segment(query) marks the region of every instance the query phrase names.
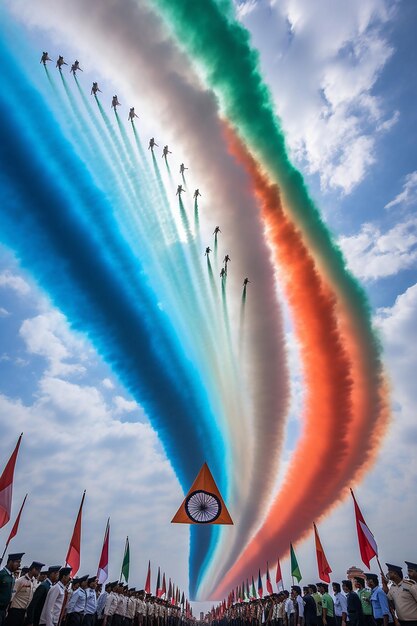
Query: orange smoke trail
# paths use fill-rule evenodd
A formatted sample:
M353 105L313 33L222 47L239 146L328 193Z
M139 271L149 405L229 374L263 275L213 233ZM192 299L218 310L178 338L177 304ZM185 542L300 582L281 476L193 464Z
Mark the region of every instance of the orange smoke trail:
M283 212L277 185L269 184L246 151L229 131L228 137L238 158L250 173L268 230L267 235L277 262L282 269L284 287L293 315L294 326L301 348L304 378L307 390L304 429L285 481L264 524L214 592L213 597L220 597L233 585L253 571L272 554L285 552L291 540L299 538L310 528L312 523L337 496L338 478L349 453L348 428L352 419L350 364L339 328L336 313L336 299L320 276L298 230Z
M290 540L297 540L310 531L312 522L319 517L340 498L347 481L359 476L374 458L379 440L385 429L389 412L381 365L375 357L360 321L350 308L342 289L334 289L324 267L319 274L298 230L283 211L277 185L271 184L230 129L225 132L236 158L245 166L251 177L268 231L267 235L277 263L283 270L284 288L293 314L295 331L300 342L307 391L304 429L285 481L263 525L214 592L212 597L219 597L245 574L254 570L273 553L283 554L287 551ZM372 423L379 425L370 437L363 436ZM331 468L330 477L326 469L330 464Z

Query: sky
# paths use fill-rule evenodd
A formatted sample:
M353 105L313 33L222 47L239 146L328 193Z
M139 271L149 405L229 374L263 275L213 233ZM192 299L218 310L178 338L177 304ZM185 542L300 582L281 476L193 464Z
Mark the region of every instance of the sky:
M255 134L266 109L245 118L246 81L232 83L241 62L230 63L218 30L209 30L198 47L198 10L179 15L183 2L145 1L91 3L86 14L83 2L41 0L36 7L20 0L6 3L3 13L5 78L1 188L3 197L0 226L0 456L4 465L20 433L24 432L15 475L12 520L29 493L19 532L11 547L47 564L63 563L82 493L86 488L80 574L96 572L106 521L110 515L110 579L118 578L127 534L131 545L131 582L142 587L150 559L154 577L158 566L194 599L196 611L223 597L221 582L227 574L246 577L280 557L286 586L290 583L287 545L291 526L304 583L318 579L311 522L315 520L336 581L360 561L349 487L353 487L365 518L377 540L381 562L413 561L411 522L416 517L416 394L414 381L417 297L417 159L412 129L416 124L416 48L413 28L417 10L414 2L297 0L213 2L213 16L246 29L260 57L256 69L267 87L280 131ZM169 524L199 468L207 459L236 525L214 530ZM281 128L289 160L302 176L321 217L322 240L312 230L297 201L280 168ZM283 208L277 225L265 201L266 185L277 183ZM76 57L82 69L75 82L65 65L61 77L54 64L59 53L71 64ZM360 327L369 344L355 345L349 332ZM359 313L351 290L357 284L366 304ZM231 255L226 282L218 276L225 253ZM364 410L359 395L368 384L375 387ZM338 270L338 255L322 233L341 249L347 265ZM121 103L118 120L109 107L115 93ZM45 49L53 60L46 71L38 60ZM146 145L153 135L157 142L154 162ZM202 48L211 36L215 53L214 59ZM133 128L127 120L131 105L139 116ZM181 182L186 188L181 205L174 193ZM98 103L90 93L92 81L99 83ZM170 150L167 169L160 153L165 144ZM201 190L197 210L191 192ZM179 174L180 162L187 167L184 182ZM376 409L381 393L388 408ZM212 230L221 227L217 249ZM327 389L318 402L316 385ZM251 280L243 298L243 278ZM3 544L10 528L0 529Z

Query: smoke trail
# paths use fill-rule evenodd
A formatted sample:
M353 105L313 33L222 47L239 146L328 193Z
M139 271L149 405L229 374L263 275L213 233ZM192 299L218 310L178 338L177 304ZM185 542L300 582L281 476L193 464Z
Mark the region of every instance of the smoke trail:
M305 383L307 390L303 432L298 446L293 456L284 482L264 523L215 591L216 597L242 576L247 574L275 550L281 556L287 551L290 541L295 541L310 531L312 522L340 497L341 478L348 480L343 468L350 453L348 442L353 414L350 396L352 388L350 373L351 366L344 344L344 338L338 326L336 300L321 279L300 234L282 210L278 187L269 183L249 154L229 133L236 156L245 164L253 179L256 194L261 202L270 240L278 263L282 270L282 280L293 314L295 329L301 347ZM311 491L320 484L320 491L311 499ZM328 459L332 459L332 474L328 475Z
M129 284L131 276L121 274L93 224L83 217L79 198L71 193L71 181L75 176L79 187L90 189L89 202L105 215L111 215L111 210L102 194L96 189L84 168L51 121L52 117L7 53L0 49L5 88L0 96L2 104L9 112L0 148L2 182L6 192L1 207L3 237L17 251L24 267L30 267L55 302L68 316L73 326L87 333L101 354L112 366L136 399L141 403L159 434L181 482L185 487L194 478L202 459L210 455L220 481L224 486L224 476L217 446L219 433L212 429L212 419L206 394L180 357L166 320L145 284L137 284L135 298ZM56 176L54 159L44 158L50 145L55 153L65 159L67 167ZM25 119L24 105L29 99L35 123L29 131ZM122 250L117 228L113 225L115 246ZM41 147L37 130L45 139ZM141 273L140 265L136 262L137 272ZM196 424L195 414L201 418Z
M195 198L194 203L194 221L195 229L198 236L199 234L200 225L199 222L199 209L198 205L197 198Z
M246 283L243 288L241 300L240 316L239 325L239 357L242 357L243 344L244 336L245 312L246 306L247 288Z
M245 276L249 267L254 280L250 311L246 327L249 359L244 363L246 386L253 409L253 424L242 414L230 415L232 434L231 441L237 461L234 465L229 489L240 517L233 536L225 538L223 532L216 551L217 563L231 550L244 544L262 514L277 467L288 400L288 386L280 310L276 298L273 272L265 245L257 207L248 190L247 178L229 155L222 136L222 126L218 118L217 100L209 91L200 89L199 80L190 69L188 62L166 38L158 19L143 6L128 0L115 13L113 2L103 0L99 10L91 10L88 26L83 18L86 7L81 0L74 0L69 11L62 6L46 0L35 11L27 5L18 4L21 15L45 28L58 29L63 40L73 40L76 34L78 44L94 62L119 79L127 91L136 84L143 98L147 98L160 122L168 126L192 161L195 174L205 181L207 201L215 197L217 201L209 208L213 226L220 223L227 248L232 250L236 268ZM203 571L200 566L209 554L204 547L194 545L190 557L190 583L192 595ZM229 299L232 320L239 316L240 297L237 303ZM251 447L237 446L240 436L251 442ZM228 395L237 393L233 386L229 384ZM122 76L118 70L122 64L124 69Z

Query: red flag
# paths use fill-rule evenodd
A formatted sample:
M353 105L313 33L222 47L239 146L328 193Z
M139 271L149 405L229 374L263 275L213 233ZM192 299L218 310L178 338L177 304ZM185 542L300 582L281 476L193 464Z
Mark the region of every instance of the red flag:
M163 574L162 591L161 596L166 595L167 587L166 589L166 584L165 573L163 573Z
M278 590L281 585L282 589L284 589L280 563L279 558L277 561L276 578L275 578L277 586L277 588Z
M12 500L13 482L15 466L23 432L19 438L12 454L8 461L0 478L0 528L7 524L10 519Z
M15 521L8 538L6 544L6 550L10 542L14 537L17 534L20 521L21 514L23 510L27 498L27 494L26 494L18 514Z
M151 571L150 560L148 563L148 568L146 580L145 585L145 592L148 594L152 593L151 592Z
M100 560L99 562L97 576L99 584L102 584L107 580L108 576L109 551L109 519L108 519L105 532L102 549Z
M327 583L330 583L330 577L329 575L332 571L328 562L325 555L319 536L317 529L315 524L313 523L314 530L315 534L315 541L319 579Z
M66 564L72 568L71 575L75 576L79 568L80 564L81 531L82 514L82 510L86 492L84 491L75 524L66 559Z
M268 562L267 561L266 578L266 586L268 594L271 595L273 594L273 589L272 584L270 579L269 566Z
M353 498L354 504L359 547L362 560L368 569L370 566L370 561L374 556L378 556L378 548L374 537L366 523L356 501L352 488L351 493Z
M171 603L173 605L175 605L176 599L176 588L174 582L173 584L172 598Z

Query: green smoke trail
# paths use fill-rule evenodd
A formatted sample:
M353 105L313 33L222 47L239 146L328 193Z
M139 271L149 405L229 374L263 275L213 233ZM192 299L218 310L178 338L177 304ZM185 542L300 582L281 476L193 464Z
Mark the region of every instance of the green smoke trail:
M197 199L197 197L194 202L194 220L195 228L196 232L199 232L199 209Z
M371 352L370 361L380 374L381 368L379 361L380 347L372 328L369 305L365 293L356 279L347 271L345 261L340 250L333 242L331 236L309 194L301 174L290 163L283 134L275 112L271 95L262 78L259 68L259 54L251 48L249 33L231 15L231 10L225 15L221 5L213 0L207 0L203 3L186 0L152 0L153 4L162 11L181 46L185 47L190 57L202 66L206 81L218 96L225 114L253 153L258 156L274 180L279 183L285 202L286 209L292 213L318 259L325 262L327 273L332 281L343 293L345 301L355 315Z
M56 86L52 78L46 65L44 65L45 74L46 74L48 81L52 89L57 96L57 91Z
M164 159L168 175L171 182L173 185L173 179L170 167L168 161L166 157L164 157Z
M222 302L223 314L223 319L226 330L226 334L228 343L229 350L231 357L232 364L234 365L235 361L233 357L233 350L231 333L227 302L226 286L227 282L227 273L221 279Z
M242 292L240 312L239 329L239 357L242 357L243 344L244 336L244 328L245 318L246 306L247 288L245 284Z

